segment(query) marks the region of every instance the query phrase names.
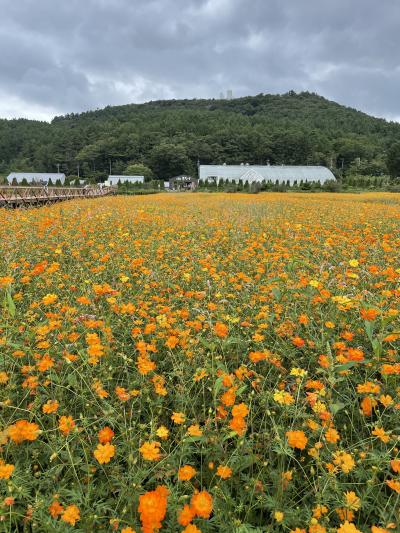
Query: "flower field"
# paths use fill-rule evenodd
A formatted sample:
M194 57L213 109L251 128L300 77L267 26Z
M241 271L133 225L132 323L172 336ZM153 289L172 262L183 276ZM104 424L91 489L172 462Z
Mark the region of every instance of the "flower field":
M240 195L198 193L76 201L33 210L0 210L0 531L166 532L205 532L379 533L400 531L400 282L400 195L270 194Z

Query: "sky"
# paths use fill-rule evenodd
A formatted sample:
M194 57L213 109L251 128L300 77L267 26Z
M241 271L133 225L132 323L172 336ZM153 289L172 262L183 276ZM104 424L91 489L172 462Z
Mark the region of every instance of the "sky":
M231 89L235 97L265 93L284 93L290 90L315 92L332 100L390 120L400 120L400 31L400 0L0 0L0 118L22 117L48 121L57 115L100 108L107 106L175 98L219 98L220 93Z

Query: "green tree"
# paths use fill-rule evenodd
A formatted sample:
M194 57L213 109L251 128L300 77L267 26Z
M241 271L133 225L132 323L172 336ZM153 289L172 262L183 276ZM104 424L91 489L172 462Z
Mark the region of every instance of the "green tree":
M146 165L142 163L138 162L130 161L132 162L129 162L125 170L124 171L124 175L128 175L133 176L133 175L140 176L144 176L144 177L146 181L150 181L154 176L152 170Z
M181 144L176 145L167 143L163 143L153 148L149 158L150 166L158 178L167 180L177 175L193 173L194 169L193 166L187 154L185 147Z
M400 141L391 145L387 153L387 159L386 161L390 176L393 179L400 177Z

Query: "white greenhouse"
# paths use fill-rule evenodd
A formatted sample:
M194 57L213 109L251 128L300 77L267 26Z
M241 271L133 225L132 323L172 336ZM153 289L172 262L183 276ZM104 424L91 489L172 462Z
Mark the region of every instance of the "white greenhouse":
M219 182L228 180L229 182L256 183L266 182L279 183L285 183L289 182L292 186L296 181L298 184L308 182L318 182L323 183L330 180L335 180L335 176L328 168L321 166L278 166L264 165L266 166L242 164L244 165L199 165L199 179L204 182L209 181Z
M32 173L18 172L14 172L8 175L7 180L9 184L17 183L19 186L24 180L29 184L48 184L50 180L54 186L58 180L63 185L65 181L65 174L61 173Z

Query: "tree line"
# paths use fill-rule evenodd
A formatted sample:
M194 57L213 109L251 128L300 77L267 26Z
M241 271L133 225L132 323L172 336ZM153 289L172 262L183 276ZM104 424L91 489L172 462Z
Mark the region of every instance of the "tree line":
M380 177L388 174L400 176L400 124L371 117L366 114L327 100L313 93L291 91L283 95L263 94L231 100L170 100L111 107L94 111L57 117L50 123L20 119L16 120L0 120L0 172L3 176L12 171L54 172L57 168L69 176L71 183L78 177L92 181L103 181L110 173L144 175L147 180L166 180L178 174L196 174L198 162L205 164L260 164L321 165L330 167L336 175Z

